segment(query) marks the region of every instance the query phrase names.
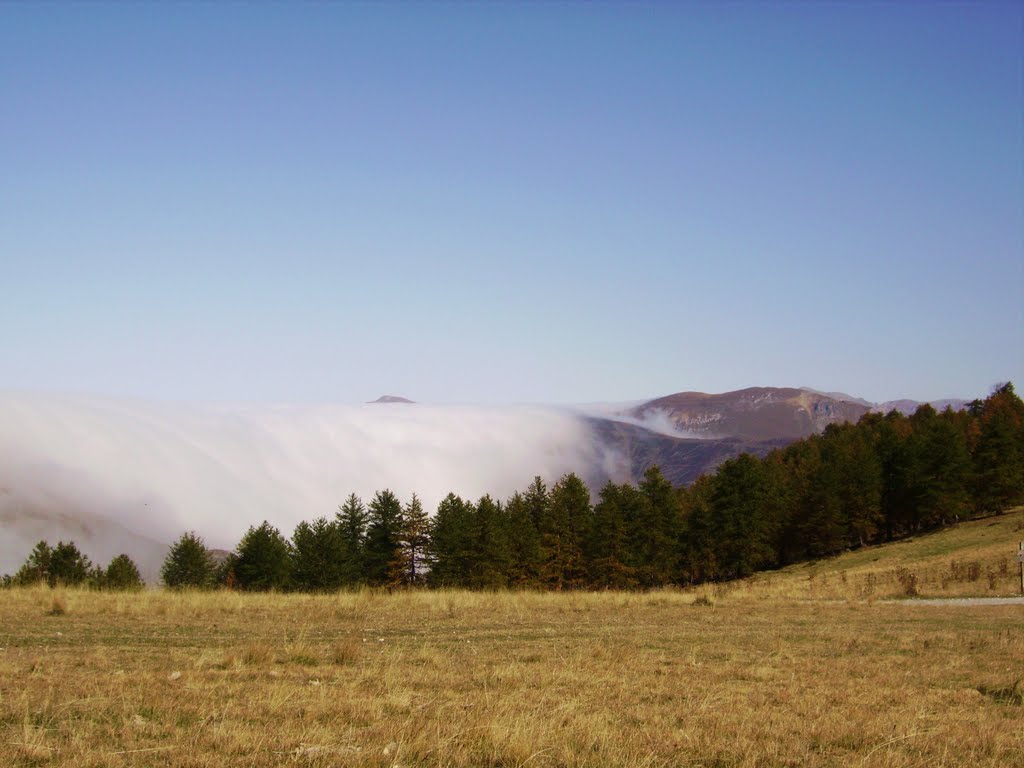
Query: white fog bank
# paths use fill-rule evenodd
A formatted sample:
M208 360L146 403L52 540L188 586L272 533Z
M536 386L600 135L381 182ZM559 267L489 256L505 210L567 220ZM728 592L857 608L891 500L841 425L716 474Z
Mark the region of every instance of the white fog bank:
M584 418L568 410L536 406L490 407L410 405L206 406L50 395L0 394L0 574L16 569L36 541L73 538L87 555L103 564L122 550L135 557L151 579L166 545L186 530L196 530L213 547L232 549L247 527L267 519L289 537L297 522L330 515L351 491L368 502L376 490L389 488L405 501L415 491L431 511L450 490L472 500L488 492L502 499L526 486L538 474L550 481L567 472L620 474L619 458L593 442Z

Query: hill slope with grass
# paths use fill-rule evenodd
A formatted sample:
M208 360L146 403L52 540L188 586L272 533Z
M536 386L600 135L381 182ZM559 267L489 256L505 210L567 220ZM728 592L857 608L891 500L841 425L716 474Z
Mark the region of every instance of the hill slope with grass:
M1017 507L1003 514L979 519L895 542L865 547L830 558L794 565L777 571L763 572L748 579L716 585L712 591L720 596L784 597L830 599L864 599L930 597L999 597L1019 594L1018 566L1016 560L1018 543L1024 539L1024 507Z

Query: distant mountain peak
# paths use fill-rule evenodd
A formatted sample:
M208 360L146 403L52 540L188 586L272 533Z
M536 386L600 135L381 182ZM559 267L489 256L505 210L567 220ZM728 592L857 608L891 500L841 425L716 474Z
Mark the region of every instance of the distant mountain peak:
M416 402L403 397L391 395L382 395L370 403L373 404L396 404L394 403L412 404Z

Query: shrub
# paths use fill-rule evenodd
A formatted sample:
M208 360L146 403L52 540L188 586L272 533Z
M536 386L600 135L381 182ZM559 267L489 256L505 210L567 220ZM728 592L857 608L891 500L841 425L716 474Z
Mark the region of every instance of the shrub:
M122 554L114 558L103 573L102 586L112 590L139 590L144 586L138 568L128 555Z
M173 588L207 588L213 586L216 570L215 563L202 538L192 532L187 532L172 546L161 568L161 579L166 586Z

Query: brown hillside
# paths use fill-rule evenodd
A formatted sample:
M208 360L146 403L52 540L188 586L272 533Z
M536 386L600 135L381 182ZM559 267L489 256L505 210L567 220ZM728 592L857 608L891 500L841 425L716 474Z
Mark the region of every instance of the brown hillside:
M634 408L631 414L641 419L661 411L679 429L700 437L734 437L749 440L795 440L820 432L829 424L857 420L870 410L866 405L836 399L824 394L793 388L756 387L720 394L709 394L698 392L682 392L653 400Z

